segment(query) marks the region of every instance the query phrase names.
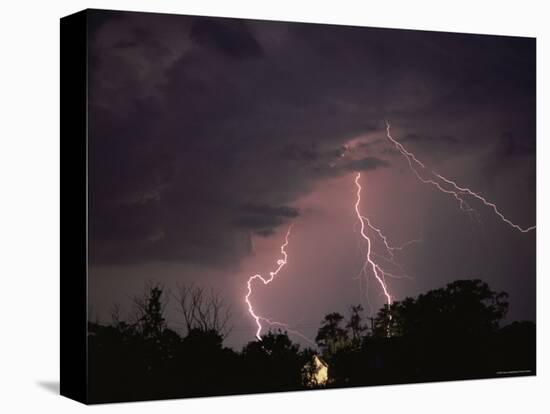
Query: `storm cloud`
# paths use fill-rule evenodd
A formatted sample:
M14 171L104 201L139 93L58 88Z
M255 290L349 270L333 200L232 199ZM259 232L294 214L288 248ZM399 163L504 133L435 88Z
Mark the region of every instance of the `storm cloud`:
M393 239L404 240L422 235L423 244L411 247L416 256L403 260L421 279L408 293L438 286L452 278L472 276L507 281L501 288L521 291L535 284L520 285L521 272L534 272L533 252L534 240L512 240L497 248L495 242L513 237L481 208L486 233L482 239L452 201L414 180L404 159L385 138L385 121L390 120L393 134L431 168L469 185L504 206L505 212L523 224L535 224L535 43L533 39L479 35L154 14L91 11L89 25L89 204L90 262L95 267L136 266L161 262L193 267L197 274L219 274L239 267L250 257L260 260L262 252L253 241L269 243L277 233L298 219L310 224L318 240L325 240L324 234L338 233L326 217L349 219L351 210L346 204L355 191L347 176L360 171L369 182L365 206ZM343 244L325 248L337 257L356 247ZM527 316L534 313L530 292L520 300ZM327 265L310 272L320 279ZM342 235L353 231L353 225L343 224ZM511 185L518 190L512 199L506 189ZM320 252L311 250L308 263ZM476 249L487 254L477 258Z
M244 216L238 205L284 206L311 189L317 179L346 170L379 168L388 164L381 152L334 168L341 154L341 144L356 135L383 128L383 119L396 116L404 124L415 124L412 118L447 101L452 109L432 111L444 117L447 110L459 116L483 90L482 112L488 91L501 96L508 90L514 95L531 84L518 79L508 59L520 59L512 52L524 50L521 39L505 46L502 39L482 36L458 37L451 34L220 19L157 15L149 19L138 13L121 16L115 13L111 21L103 16L93 27L91 57L97 64L90 76L90 105L92 217L93 261L162 259L223 261L237 260L247 253L246 235L235 238L233 233L249 229L267 232L291 218L281 215ZM404 139L437 146L459 141L452 135L425 133L426 125L418 124ZM488 143L484 137L476 137L475 148ZM237 248L226 248L234 242L245 243ZM210 231L197 223L210 223Z

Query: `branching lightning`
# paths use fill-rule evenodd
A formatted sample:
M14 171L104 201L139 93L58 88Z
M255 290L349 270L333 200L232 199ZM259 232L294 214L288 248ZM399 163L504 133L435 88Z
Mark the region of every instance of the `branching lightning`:
M277 275L283 268L287 264L288 256L286 249L289 243L289 238L292 228L292 224L288 229L286 234L284 243L281 245L280 250L282 257L281 259L277 260L277 268L269 273L270 277L266 278L259 274L254 275L249 278L247 282L247 292L245 299L250 314L255 321L257 328L255 335L257 339L261 341L262 322L272 326L280 326L289 332L298 336L315 346L315 342L300 332L290 328L288 324L282 322L274 321L266 317L258 315L254 310L250 298L252 294L252 283L258 279L265 285L267 285L273 281Z
M280 326L290 333L295 335L301 338L310 344L315 347L317 347L317 344L312 340L300 332L296 330L291 328L288 324L276 321L274 321L265 317L259 317L259 320L263 321L272 326ZM258 337L258 332L256 336L260 341L262 337Z
M355 211L360 227L360 232L361 240L366 241L366 255L365 260L357 277L361 294L363 297L362 288L362 280L364 277L367 287L369 279L367 275L372 274L382 289L389 310L392 304L392 297L386 282L386 277L398 279L407 278L411 278L404 273L402 267L395 259L395 251L401 251L406 247L412 244L421 242L421 239L411 240L400 246L396 246L391 243L381 229L373 224L369 218L362 214L360 210L362 189L360 182L361 174L358 172L355 177L355 183L357 190L356 194ZM373 251L373 242L366 231L369 230L378 237L387 254L379 254ZM388 270L381 262L399 269L400 274ZM364 295L372 312L372 307L369 301L368 295ZM388 323L387 332L387 336L391 335L390 325ZM389 322L391 323L392 318L390 313Z
M381 256L384 260L390 261L389 262L402 270L401 267L395 260L394 251L401 251L408 246L412 244L421 242L421 239L416 239L408 241L403 244L399 246L394 246L390 244L386 236L382 232L379 228L375 227L366 216L361 216L369 228L375 232L379 237L384 245L389 257Z
M361 173L357 172L354 181L357 189L354 207L360 229L360 240L366 243L365 259L358 275L360 289L362 292L362 278L368 283L370 273L374 276L381 289L388 307L391 308L393 300L386 281L386 277L398 279L408 277L395 259L395 252L400 251L412 244L421 242L421 239L411 240L399 246L391 243L379 227L375 226L367 216L362 214L360 209L361 203L362 187L360 181ZM386 134L387 138L407 161L410 169L421 183L432 185L442 193L450 195L458 202L460 209L479 221L479 214L467 201L468 197L476 199L490 209L505 223L514 229L524 233L534 230L537 226L523 227L519 226L503 215L496 205L469 188L460 186L454 181L441 175L430 169L391 135L389 122L386 122ZM283 327L287 331L300 337L309 343L315 345L313 341L298 331L291 329L288 324L272 320L266 317L258 315L254 309L251 300L254 282L259 279L265 286L271 283L287 263L288 257L286 250L291 232L292 226L290 226L287 231L284 242L280 248L281 258L277 260L277 267L269 273L269 278L256 273L247 280L247 292L245 299L249 313L254 320L257 327L255 335L260 342L263 324ZM385 253L381 254L374 252L374 243L375 239L379 241L379 245L384 247ZM388 270L387 266L398 269L400 273ZM391 333L388 324L388 337ZM347 152L349 147L345 146ZM389 319L391 323L391 313Z
M362 188L359 182L362 173L356 173L355 182L357 189L357 199L355 205L355 211L360 224L360 235L366 242L366 258L361 273L365 275L369 267L381 287L386 299L388 306L391 306L392 302L392 298L389 292L385 279L385 272L380 265L375 262L373 258L372 245L371 240L365 231L367 226L375 231L379 235L386 245L391 256L393 259L393 254L387 243L387 239L380 230L371 225L368 219L362 215L360 211L361 195Z
M245 300L248 306L248 310L251 315L254 319L257 326L256 336L258 340L262 340L260 334L262 330L261 320L267 320L256 314L254 310L251 302L250 297L252 293L252 282L258 278L264 285L266 285L272 282L276 276L286 264L288 256L285 249L289 243L289 237L291 232L292 226L290 226L287 231L285 238L285 242L281 246L280 250L282 255L282 259L277 260L277 268L273 271L270 272L270 278L264 278L260 273L250 277L247 282L248 291L245 297Z
M459 186L456 182L445 177L427 168L425 164L418 160L415 155L407 150L403 145L393 138L390 132L390 123L386 121L386 135L388 139L395 147L406 159L411 170L421 182L432 185L442 192L453 196L459 203L461 209L466 212L473 215L479 220L478 214L464 199L465 196L470 196L475 198L491 209L502 221L520 232L525 233L535 229L537 226L522 227L514 223L503 215L496 205L477 193L468 188ZM433 177L431 178L424 178L421 174L419 170L425 171Z

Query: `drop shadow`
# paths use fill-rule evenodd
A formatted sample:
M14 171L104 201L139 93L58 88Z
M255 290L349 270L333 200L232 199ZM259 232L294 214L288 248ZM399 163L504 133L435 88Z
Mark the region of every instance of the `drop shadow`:
M57 395L61 394L60 393L60 386L59 381L38 381L36 384L47 391L48 391Z

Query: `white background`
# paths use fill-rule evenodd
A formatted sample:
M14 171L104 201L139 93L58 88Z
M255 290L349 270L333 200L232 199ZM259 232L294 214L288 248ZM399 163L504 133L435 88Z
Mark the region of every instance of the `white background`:
M383 413L402 412L448 413L489 412L493 413L548 412L550 385L548 346L548 284L545 280L549 267L548 213L549 209L548 172L545 162L548 158L548 121L542 114L549 115L548 90L550 27L544 1L522 1L518 2L458 0L454 1L392 0L351 2L342 0L330 2L287 0L247 2L243 0L219 1L208 0L180 1L124 0L95 1L65 0L56 2L20 0L3 3L0 26L0 278L0 411L6 413L47 411L61 413L91 410L98 412L222 412L257 413L354 411ZM57 395L59 376L59 61L59 18L87 7L180 13L388 27L532 36L537 36L538 61L537 220L538 270L537 285L538 377L362 388L344 390L105 405L89 408Z

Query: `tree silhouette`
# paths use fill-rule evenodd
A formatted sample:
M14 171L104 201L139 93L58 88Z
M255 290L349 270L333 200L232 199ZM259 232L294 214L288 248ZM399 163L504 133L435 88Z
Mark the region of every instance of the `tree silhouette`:
M351 315L346 327L350 333L351 337L351 344L354 348L360 346L363 340L367 328L362 322L362 317L363 307L360 305L355 305L350 308Z
M148 283L142 295L133 298L134 312L131 322L123 321L120 316L120 307L113 306L111 314L113 323L109 326L90 323L88 340L89 352L90 399L98 402L166 398L181 396L183 388L187 396L195 396L236 392L237 384L231 384L231 374L236 371L237 353L222 346L224 334L216 329L225 326L220 320L220 302L217 296L195 296L193 306L201 308L194 310L197 320L201 322L191 326L183 338L168 326L164 313L168 298L161 285ZM209 298L207 302L201 298Z
M417 299L407 298L399 302L394 302L390 308L386 305L379 312L375 320L374 336L385 337L389 328L392 336L406 336L411 335L430 336L433 332L439 335L452 336L483 334L493 332L499 327L499 323L506 314L509 306L506 300L508 296L505 292L499 293L492 291L486 283L478 279L472 280L460 280L447 284L445 288L432 290L424 294L419 295Z
M378 352L379 363L387 374L394 370L401 370L405 381L418 378L441 379L484 377L495 375L499 365L507 365L502 361L496 361L493 352L499 326L508 309L507 294L503 292L498 293L491 290L487 284L478 279L454 281L439 289L435 289L420 295L415 299L409 298L393 303L391 307L385 306L380 310L375 320L373 336L368 342L375 347L380 345L380 339L386 338L385 344ZM387 354L392 348L399 349L400 356L406 356L406 359Z
M94 402L121 401L308 389L320 386L314 379L317 353L309 348L301 349L283 330L269 331L258 341L248 342L239 353L223 345L227 335L228 310L220 296L214 291L191 285L181 287L175 297L183 317L184 331L178 333L170 328L164 311L169 297L162 285L148 283L142 295L133 299L134 313L128 322L121 317L118 304L111 308L111 325L88 322L88 349L89 399ZM363 322L361 305L351 306L348 318L336 312L328 313L321 322L316 339L322 354L321 359L328 369L328 382L323 382L322 387L336 387L474 378L489 378L516 373L535 373L536 349L534 322L516 322L500 327L508 309L507 294L492 291L486 283L475 279L456 281L413 298L407 298L380 309L369 333Z
M219 332L223 339L230 333L231 329L229 325L231 314L229 308L222 299L218 292L212 289L207 290L201 287L193 285L180 285L177 293L175 297L179 306L180 313L183 317L185 326L188 332L195 330L210 331Z
M166 327L166 321L164 317L164 311L167 303L167 299L163 300L163 287L160 285L149 285L146 286L146 292L141 296L136 296L134 299L134 304L136 312L136 317L137 321L136 325L143 337L147 339L158 339Z
M335 312L326 315L322 321L315 340L322 351L325 359L330 360L333 355L340 349L348 345L348 333L346 329L341 326L341 325L345 318L340 314Z
M307 350L302 352L299 345L292 342L288 336L287 332L278 330L274 332L270 331L262 336L262 340L250 342L243 348L241 355L244 363L247 380L251 390L259 391L276 390L284 390L299 389L303 388L303 371L304 367L311 357L311 351Z

